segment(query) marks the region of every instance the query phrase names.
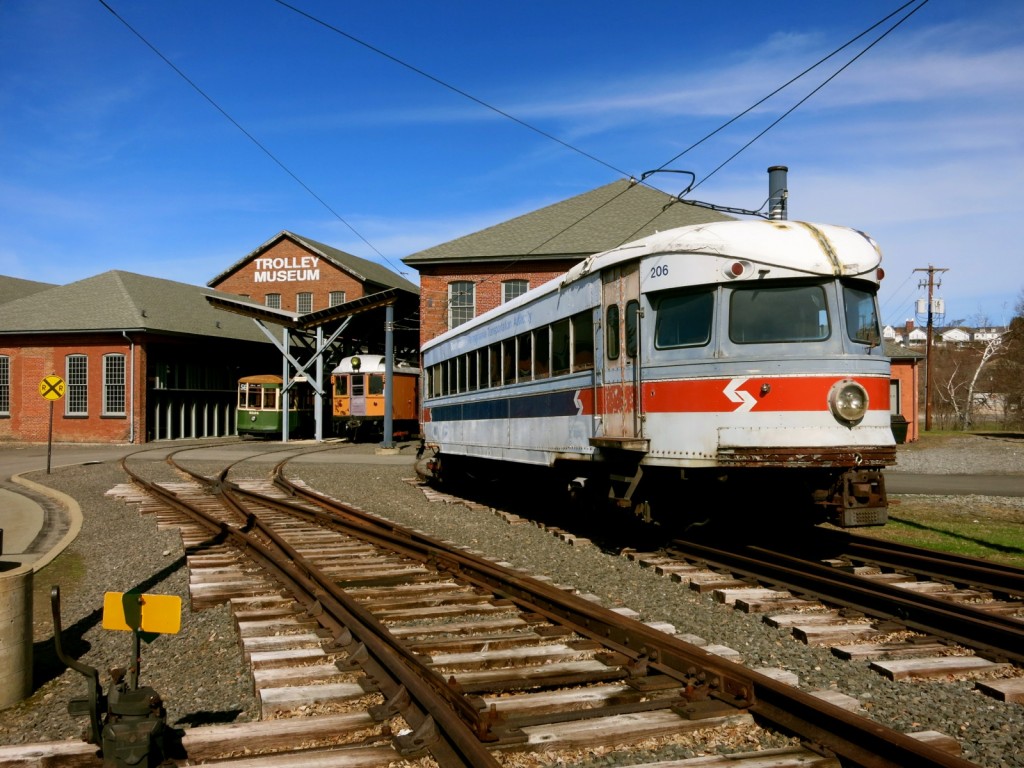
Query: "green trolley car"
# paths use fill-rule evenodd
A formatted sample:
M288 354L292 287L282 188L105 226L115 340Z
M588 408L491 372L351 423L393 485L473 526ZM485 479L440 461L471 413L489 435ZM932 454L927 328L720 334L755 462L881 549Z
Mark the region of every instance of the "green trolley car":
M267 374L247 376L239 379L236 422L237 434L270 437L281 437L283 428L282 411L282 376ZM291 387L289 394L288 433L289 437L311 434L314 427L314 420L312 392L308 386L300 385Z

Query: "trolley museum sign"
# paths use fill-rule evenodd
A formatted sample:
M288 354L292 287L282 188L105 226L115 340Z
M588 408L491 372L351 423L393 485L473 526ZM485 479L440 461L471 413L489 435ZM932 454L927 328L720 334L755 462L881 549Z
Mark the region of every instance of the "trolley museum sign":
M255 271L254 278L254 283L318 281L320 276L319 263L319 257L309 256L286 258L282 257L270 258L254 258Z

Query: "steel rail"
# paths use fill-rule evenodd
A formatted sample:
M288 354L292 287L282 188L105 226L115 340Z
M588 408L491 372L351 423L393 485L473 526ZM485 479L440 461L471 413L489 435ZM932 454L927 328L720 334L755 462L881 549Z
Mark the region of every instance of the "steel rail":
M780 587L818 596L827 601L841 604L873 616L891 620L911 629L951 639L995 658L1024 663L1024 622L1010 617L985 612L974 607L880 582L875 582L830 566L807 561L798 557L751 545L743 546L743 552L722 549L677 539L672 545L681 553L704 563Z
M618 652L629 660L636 675L657 672L680 681L692 697L698 711L703 700L745 709L768 722L815 743L841 758L845 764L875 768L901 768L908 765L970 768L970 762L749 669L571 593L506 568L468 552L453 550L428 536L366 514L285 478L279 464L275 482L290 494L317 505L318 511L303 509L301 513L353 527L353 536L367 536L406 555L439 564L466 582L484 587L522 607L559 623Z
M822 531L828 541L839 551L850 558L894 568L905 569L934 578L983 588L999 594L1024 598L1024 569L952 553L939 552L847 533Z
M243 511L245 528L237 528L215 519L184 501L175 493L134 473L123 461L122 467L134 481L169 505L187 515L208 530L217 542L230 542L272 573L293 595L304 596L309 612L323 623L327 616L335 632L335 641L352 653L365 649L370 657L360 653L369 676L387 698L382 717L400 713L415 731L407 743L410 750L418 746L428 750L441 766L484 768L498 768L499 764L489 750L450 705L449 697L439 696L440 686L428 684L422 663L410 663L410 654L394 652L402 646L397 640L388 641L390 633L362 608L352 611L353 601L346 595L339 600L339 590L327 580L319 581L321 574L253 513ZM220 497L229 485L221 478L206 481ZM436 724L438 738L427 743L432 724ZM257 533L267 538L269 543L257 537Z

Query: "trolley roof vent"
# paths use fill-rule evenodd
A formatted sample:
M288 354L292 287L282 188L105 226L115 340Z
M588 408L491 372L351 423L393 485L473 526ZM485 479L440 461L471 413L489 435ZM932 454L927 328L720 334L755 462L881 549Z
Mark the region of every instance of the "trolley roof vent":
M769 197L768 201L769 219L774 220L788 220L788 166L773 166L768 168L769 180Z

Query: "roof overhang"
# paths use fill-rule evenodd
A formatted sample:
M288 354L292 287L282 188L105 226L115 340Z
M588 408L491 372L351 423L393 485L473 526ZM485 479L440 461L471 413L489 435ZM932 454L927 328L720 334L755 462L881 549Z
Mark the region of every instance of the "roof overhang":
M384 343L385 325L383 318L375 316L372 311L395 305L397 314L401 319L418 315L419 298L417 294L400 288L390 288L379 292L358 298L336 306L300 315L289 311L265 307L241 298L232 298L221 295L205 297L216 308L250 317L257 321L269 323L302 333L350 318L354 321L349 324L346 336L362 340ZM410 334L410 343L415 345L418 338L418 318L411 327L401 322L403 333Z

